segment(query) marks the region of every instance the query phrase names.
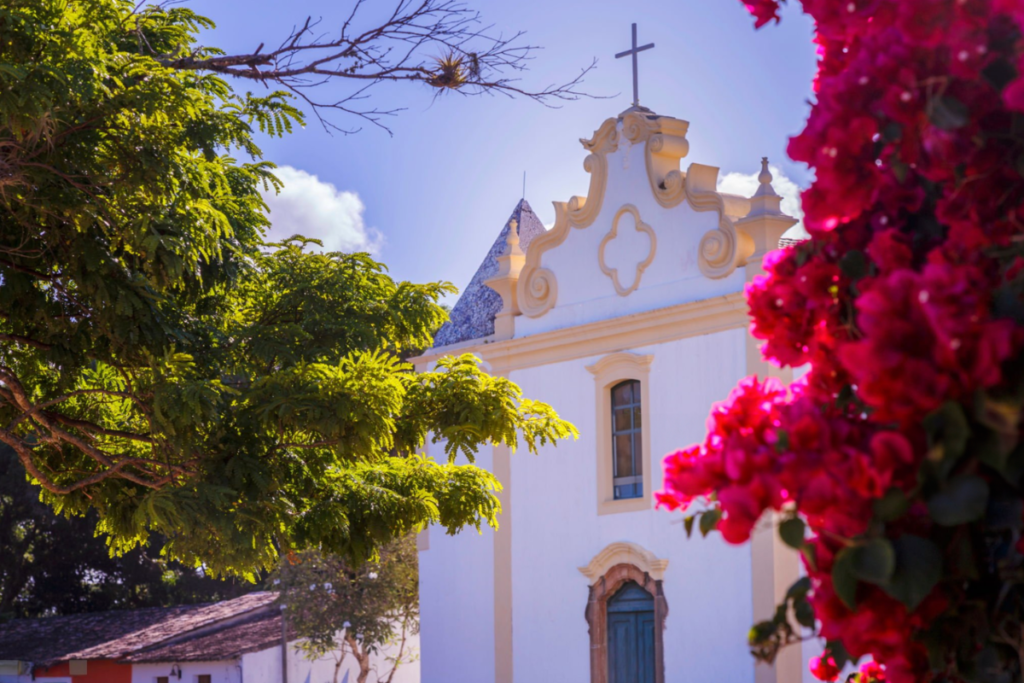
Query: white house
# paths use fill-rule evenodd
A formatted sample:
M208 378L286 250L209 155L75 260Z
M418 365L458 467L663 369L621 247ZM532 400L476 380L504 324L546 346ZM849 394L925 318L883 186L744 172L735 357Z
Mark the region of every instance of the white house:
M604 122L583 144L590 185L587 195L556 203L556 225L546 232L526 202L520 202L430 350L414 361L425 370L443 354L473 352L491 372L511 378L531 398L548 402L580 430L580 438L533 456L498 447L481 452L478 463L494 472L503 484L501 526L496 533L447 535L425 531L420 538L422 682L431 683L796 683L804 678L806 653L791 647L773 666L755 665L745 640L753 621L767 617L799 572L799 560L766 529L748 547L728 547L717 534L687 540L680 515L655 509L652 493L662 485L661 460L665 454L703 439L709 409L748 374L789 376L762 363L755 341L749 335L743 288L796 220L783 214L765 160L758 189L751 198L718 193L716 167L693 163L682 171L679 161L688 154L687 122L635 106ZM433 457L445 458L440 444L431 446Z
M11 621L0 625L0 683L228 683L356 683L359 668L351 654L338 663L337 652L312 661L297 647L297 640L286 632L275 593L256 592L231 600L209 604L104 612ZM420 680L417 660L399 667L391 683L416 683ZM371 661L384 673L391 670L386 660L392 653L385 649ZM406 648L415 650L417 637L413 635ZM368 682L377 683L372 673Z

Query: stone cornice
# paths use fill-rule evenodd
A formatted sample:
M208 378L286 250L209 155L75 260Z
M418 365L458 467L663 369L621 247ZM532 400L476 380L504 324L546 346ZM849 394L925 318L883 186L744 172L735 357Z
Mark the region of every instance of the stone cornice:
M470 343L435 348L411 360L420 369L443 356L459 353L474 353L490 365L492 372L503 372L603 354L732 329L744 329L748 324L746 299L741 291L726 295L540 333L524 337L498 341L487 338Z

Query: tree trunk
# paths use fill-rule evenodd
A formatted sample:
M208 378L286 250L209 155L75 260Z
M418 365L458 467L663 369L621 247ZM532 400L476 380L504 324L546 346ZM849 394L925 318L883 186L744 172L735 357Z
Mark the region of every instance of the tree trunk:
M353 636L346 633L345 638L355 657L359 667L359 672L357 676L356 683L367 683L368 677L371 672L370 655Z
M340 656L336 658L333 676L333 683L339 683L338 677L340 672L341 667L344 661L345 656L344 647L342 647Z

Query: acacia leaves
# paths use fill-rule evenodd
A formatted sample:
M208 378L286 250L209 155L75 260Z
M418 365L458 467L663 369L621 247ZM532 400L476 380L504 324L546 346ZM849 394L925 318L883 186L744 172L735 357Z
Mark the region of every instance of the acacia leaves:
M320 244L299 236L273 245L262 240L269 221L259 190L278 183L255 142L255 134L284 135L301 116L280 93L238 94L218 77L165 67L151 54L204 56L213 50L196 46L197 31L209 23L183 7L142 7L123 0L43 1L15 0L0 7L0 393L0 441L13 449L46 500L69 515L95 509L115 551L127 551L158 530L171 557L216 573L251 575L275 565L280 552L315 547L361 561L393 538L435 522L450 532L495 523L497 483L489 473L453 460L491 442L536 447L576 434L549 406L523 398L514 383L486 375L471 356L442 360L434 371L419 376L401 359L432 344L432 334L447 318L439 297L454 291L450 284L397 282L368 254L319 253ZM436 463L419 456L429 435L446 440L449 462Z
M477 359L470 355L440 359L435 371L418 374L410 385L409 402L410 425L402 434L405 440L399 446L403 448L419 447L429 430L434 433L434 443L445 439L445 449L452 461L460 453L472 462L480 444L480 433L487 433L494 442L505 444L515 450L519 437L530 453L536 453L539 447L566 438L575 438L577 431L572 425L560 419L549 405L522 398L517 386L505 378L486 375L479 370Z
M162 532L171 555L219 571L251 572L274 565L279 549L317 547L354 559L365 558L393 537L435 522L450 531L496 523L498 484L488 472L453 460L460 453L471 457L484 443L524 444L528 450L575 435L575 428L558 418L550 406L522 398L514 383L482 372L473 356L442 359L434 371L417 375L389 349L361 350L357 344L386 338L404 326L417 334L391 337L392 349L409 348L422 334L415 320L429 322L444 313L433 301L443 288L380 282L380 268L365 255L311 254L285 246L260 257L258 267L247 268L225 302L274 301L258 319L241 313L209 317L193 356L177 351L144 367L100 366L80 374L79 395L61 398L56 405L110 433L96 436L90 443L103 452L129 449L153 468L163 467L170 480L158 486L125 486L124 477L114 475L87 487L49 498L70 510L101 509L101 526L119 550L130 549L150 528ZM70 454L77 467L105 472L73 450L36 447L32 458L60 476ZM341 271L364 274L373 281L366 288L346 278L327 280L307 262L324 263ZM417 455L430 437L445 440L450 462L439 464ZM323 309L333 300L375 314L326 316ZM396 293L405 298L412 322L391 310L388 303ZM310 285L301 272L317 280L321 302L308 303ZM131 425L135 430L122 435L114 427ZM290 278L278 271L295 268Z

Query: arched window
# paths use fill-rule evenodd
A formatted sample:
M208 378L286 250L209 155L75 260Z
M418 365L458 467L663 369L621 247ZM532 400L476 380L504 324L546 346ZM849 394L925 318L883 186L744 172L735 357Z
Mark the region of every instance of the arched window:
M653 488L650 447L651 433L650 368L655 356L623 352L616 352L603 357L585 368L594 376L596 393L594 435L598 515L633 512L651 509Z
M613 462L613 497L617 500L643 497L643 465L641 383L636 380L627 380L617 384L611 388L611 415Z

